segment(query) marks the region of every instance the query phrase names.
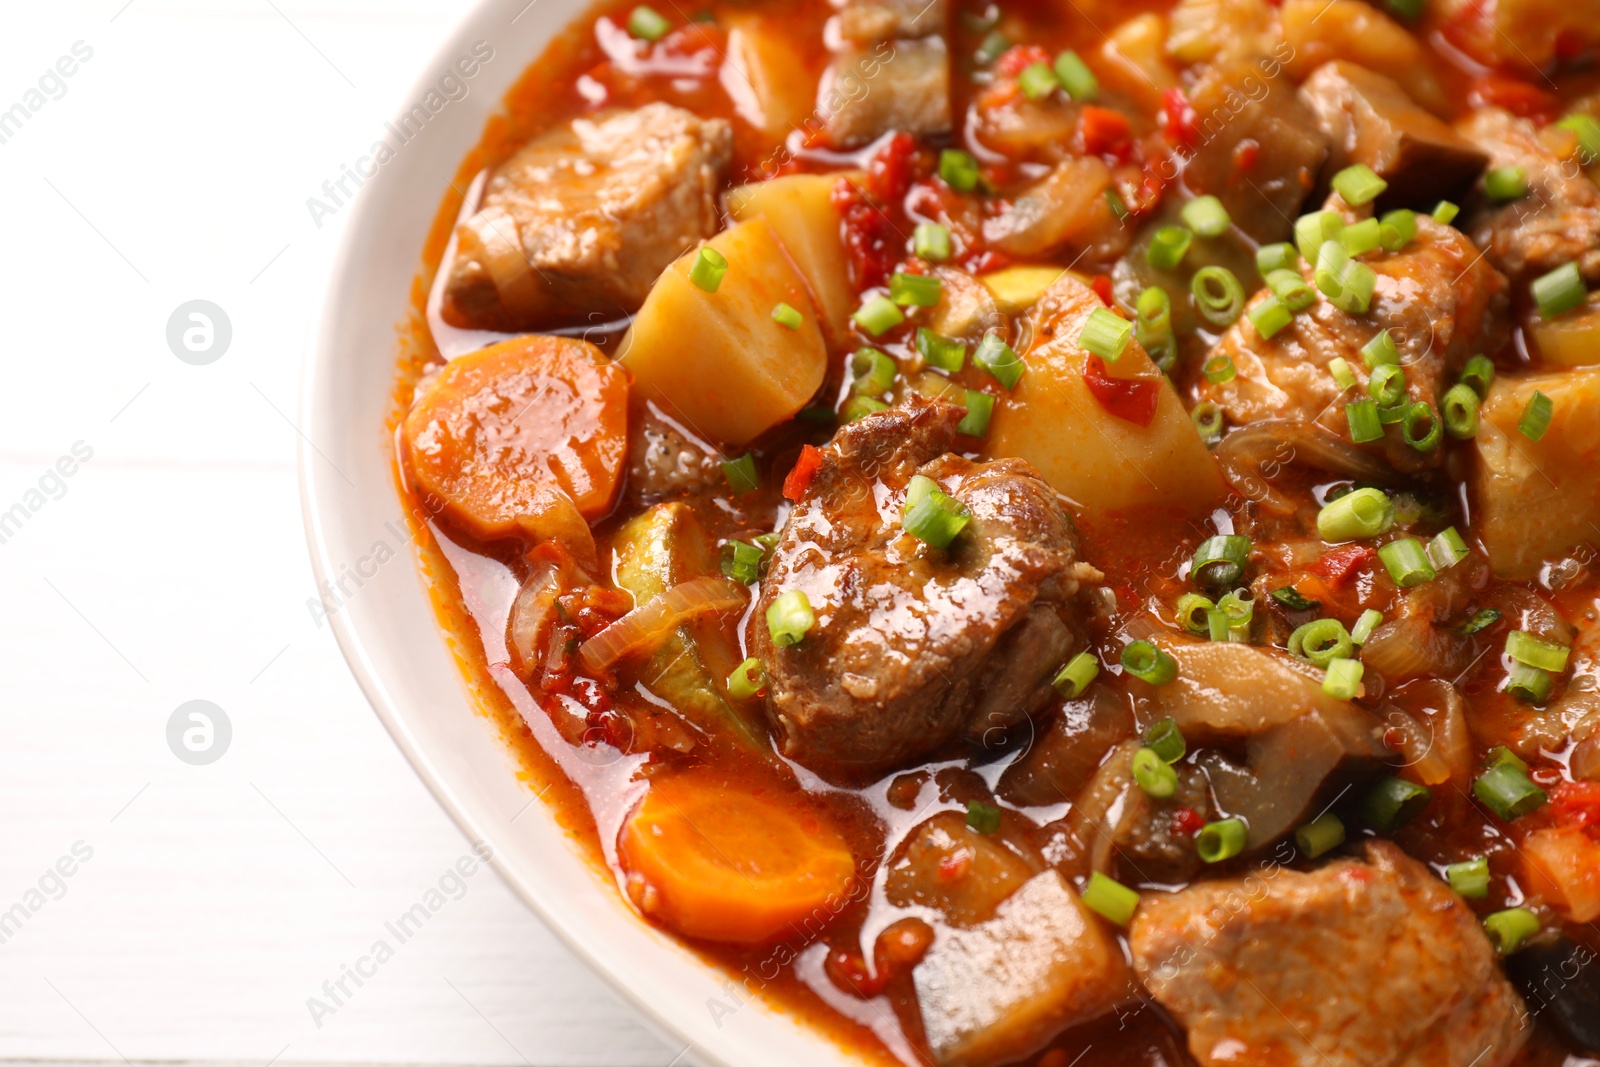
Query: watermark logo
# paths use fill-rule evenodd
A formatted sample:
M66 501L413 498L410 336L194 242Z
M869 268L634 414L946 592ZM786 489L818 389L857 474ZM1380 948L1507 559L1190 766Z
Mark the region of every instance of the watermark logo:
M197 366L207 365L220 359L230 347L232 335L231 321L223 309L211 301L196 299L184 303L173 311L167 323L166 334L169 347L175 356L186 363Z
M181 761L194 766L204 766L215 762L223 756L231 744L232 733L231 722L224 710L213 702L197 699L184 703L174 710L167 722L166 735L169 748Z

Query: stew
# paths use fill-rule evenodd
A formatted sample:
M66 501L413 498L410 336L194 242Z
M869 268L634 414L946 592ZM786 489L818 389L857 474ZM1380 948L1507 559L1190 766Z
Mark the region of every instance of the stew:
M697 0L695 5L603 4L562 32L513 90L441 205L403 341L394 420L398 479L451 647L539 791L643 920L674 933L732 978L717 1019L753 998L780 1005L866 1061L968 1067L1142 1064L1494 1067L1596 1062L1600 1038L1600 288L1600 19L1592 4L1541 0L1078 0Z

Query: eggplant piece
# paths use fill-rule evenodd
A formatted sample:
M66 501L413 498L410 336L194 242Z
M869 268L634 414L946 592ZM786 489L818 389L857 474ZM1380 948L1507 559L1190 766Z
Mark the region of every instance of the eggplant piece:
M1317 125L1330 141L1330 152L1323 171L1326 179L1349 165L1364 163L1388 182L1388 190L1377 200L1380 208L1406 206L1429 210L1441 199L1458 197L1475 181L1488 162L1487 154L1419 105L1392 79L1347 61L1335 60L1316 69L1300 88L1300 96L1314 114Z
M1134 724L1125 700L1103 687L1096 687L1087 698L1068 703L1041 731L1026 753L1005 770L996 792L1009 803L1025 806L1047 806L1073 800L1093 777L1109 748L1134 735Z
M1038 851L1023 835L1021 824L1027 821L1011 814L1002 814L1000 827L994 833L980 833L970 827L961 811L945 811L934 815L914 828L892 858L885 879L884 892L891 905L905 909L920 907L935 909L947 924L965 929L993 919L1002 903L1046 866Z
M1597 952L1558 935L1554 940L1534 943L1508 958L1504 966L1508 975L1524 995L1529 1016L1547 1018L1578 1048L1585 1052L1600 1054L1600 969L1595 966Z

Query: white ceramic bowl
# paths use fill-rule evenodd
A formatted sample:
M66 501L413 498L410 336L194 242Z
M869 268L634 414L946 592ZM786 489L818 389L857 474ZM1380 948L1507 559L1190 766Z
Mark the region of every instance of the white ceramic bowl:
M577 955L608 981L689 1060L726 1067L814 1067L849 1059L836 1045L749 997L737 984L637 918L539 804L517 817L533 798L490 720L477 713L437 626L405 537L400 505L390 474L392 444L385 430L396 363L396 325L405 319L425 237L449 183L507 90L558 30L585 10L583 0L484 0L445 41L400 110L408 111L480 40L494 47L494 57L468 83L469 95L448 104L368 182L355 202L316 317L302 388L300 470L302 500L313 565L319 582L344 583L343 604L329 621L351 669L376 712L417 772L470 840L490 844L500 875Z

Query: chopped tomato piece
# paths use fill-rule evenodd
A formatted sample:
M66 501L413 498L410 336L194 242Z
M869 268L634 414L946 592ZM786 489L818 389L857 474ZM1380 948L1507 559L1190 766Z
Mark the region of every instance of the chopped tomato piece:
M970 271L976 274L982 274L998 270L1008 266L1013 262L1011 257L1001 252L986 250L970 258L966 265Z
M1555 826L1562 827L1582 828L1593 831L1600 830L1600 783L1584 781L1580 782L1564 781L1553 789L1546 815Z
M1348 581L1358 569L1377 556L1375 550L1365 545L1350 545L1329 552L1307 568L1309 572L1326 579L1335 589Z
M1236 145L1233 155L1233 179L1237 181L1246 179L1255 166L1260 157L1260 144L1253 139L1245 138Z
M868 289L885 284L904 244L889 216L850 181L842 178L834 189L833 202L843 215L843 235L853 280L859 289Z
M1474 80L1469 93L1468 101L1473 108L1498 107L1520 116L1546 121L1561 110L1561 102L1552 94L1523 80L1496 73L1487 73Z
M823 455L820 449L808 444L803 446L795 465L786 478L783 487L783 496L792 501L800 501L823 462Z
M911 185L913 156L916 149L915 139L904 131L894 133L872 157L868 170L870 184L874 193L885 202L899 201L904 198Z
M1185 807L1180 807L1173 812L1172 823L1174 830L1182 834L1192 836L1200 832L1206 824L1204 817L1193 808Z
M1104 362L1099 356L1090 354L1086 360L1083 377L1090 392L1106 411L1116 417L1146 428L1154 420L1161 384L1153 378L1118 378L1110 376Z
M1036 63L1042 62L1047 64L1051 63L1051 55L1041 46L1029 44L1012 46L996 60L994 69L999 76L1015 79L1023 70Z
M1111 279L1106 275L1100 274L1095 276L1091 284L1092 289L1105 305L1109 307L1113 302L1113 295Z
M1085 105L1080 114L1080 128L1086 152L1095 155L1111 155L1123 161L1131 149L1131 128L1126 117L1119 112L1091 105Z
M825 971L833 984L843 992L867 1000L874 998L882 992L889 976L881 967L876 974L870 974L860 949L849 949L839 948L829 953L825 961Z
M1162 110L1165 136L1172 145L1191 151L1198 141L1198 122L1196 113L1183 89L1173 86L1162 93Z

